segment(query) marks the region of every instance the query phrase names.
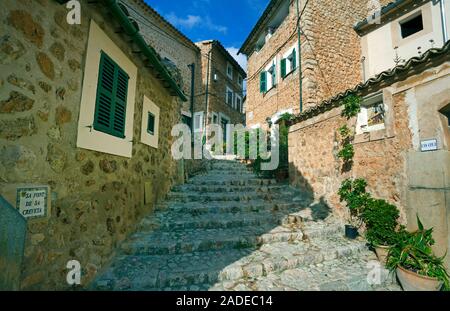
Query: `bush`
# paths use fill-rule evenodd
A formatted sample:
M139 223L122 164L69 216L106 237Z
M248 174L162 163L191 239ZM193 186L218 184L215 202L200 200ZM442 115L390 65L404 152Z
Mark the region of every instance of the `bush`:
M362 101L360 97L355 95L349 95L344 99L343 103L344 107L343 106L342 116L347 117L345 118L349 119L355 116L360 112L361 108L361 101Z
M345 201L350 213L350 221L354 221L354 218L359 218L362 211L370 200L370 195L366 191L367 184L366 180L362 179L357 179L353 180L351 179L347 179L342 182L341 187L338 192L341 202Z
M450 290L449 281L449 276L443 264L443 257L436 257L431 249L435 242L432 236L433 229L425 229L418 216L417 218L418 230L412 233L409 233L405 231L398 233L397 243L390 249L387 260L387 266L391 271L395 271L399 266L424 276L437 278L444 283L443 288L445 290Z
M390 246L395 244L398 236L397 234L399 213L397 207L383 200L377 199L370 199L361 213L361 218L366 225L366 237L370 244L377 246Z

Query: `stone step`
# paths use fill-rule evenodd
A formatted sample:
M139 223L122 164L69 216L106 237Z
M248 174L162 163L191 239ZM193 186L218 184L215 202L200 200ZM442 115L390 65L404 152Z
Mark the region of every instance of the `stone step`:
M256 177L243 179L229 178L228 179L219 177L203 176L199 175L191 179L187 184L194 185L205 185L236 186L259 185L274 185L278 182L274 179L265 179Z
M178 193L186 192L209 193L225 193L248 192L269 193L286 190L286 185L278 184L280 185L250 185L236 186L214 185L204 185L187 184L175 187L170 191Z
M244 202L261 199L269 201L284 199L288 201L294 198L295 194L289 191L283 192L280 191L276 192L270 192L265 193L261 192L234 192L212 193L199 193L194 191L190 192L184 191L186 192L169 192L166 198L168 201L187 202L197 202L195 201L204 202L233 201Z
M211 202L207 204L200 202L188 202L184 203L176 202L167 202L158 204L157 209L159 210L170 211L178 213L183 213L194 216L204 214L240 213L243 212L268 212L272 211L274 212L281 211L294 212L303 209L303 201L295 202L273 201L269 202L265 200L253 200L243 204L240 202L227 201L221 202Z
M294 213L287 213L282 211L272 212L252 212L232 213L222 214L218 217L211 217L211 214L190 215L186 214L182 216L178 213L169 210L145 218L138 226L139 231L147 232L157 230L177 231L195 229L228 229L237 227L274 225L274 227L280 225L292 226L301 223L302 218Z
M221 282L209 287L208 290L215 291L327 291L375 291L379 290L400 291L401 289L397 283L394 276L376 260L376 256L371 252L364 251L356 255L338 258L320 263L293 269L288 269L280 273L270 273L262 277L243 279ZM187 290L194 290L197 288L205 288L204 284L195 286L183 287ZM375 268L380 276L375 278L367 277L373 275Z
M359 252L367 250L363 241L349 241L340 237L332 241L318 240L313 243L297 242L283 242L263 245L260 249L231 249L170 255L142 255L120 256L102 276L94 284L95 289L124 290L149 290L157 288L176 287L197 284L213 284L220 282L238 280L244 277L258 278L271 273L279 273L285 270L312 265L347 256L352 256Z
M281 226L273 228L273 226L261 226L259 227L247 227L227 229L223 230L217 229L198 229L174 232L166 231L157 231L150 234L140 233L133 235L130 240L122 245L122 249L125 254L132 255L157 255L180 254L189 252L219 250L224 249L234 249L255 248L267 243L282 242L300 240L304 237L302 231L298 228Z

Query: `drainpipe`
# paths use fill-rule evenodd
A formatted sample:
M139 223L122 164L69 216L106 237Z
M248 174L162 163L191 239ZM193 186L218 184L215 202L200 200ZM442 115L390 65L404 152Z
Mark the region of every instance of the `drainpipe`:
M195 89L195 63L193 63L188 65L191 71L191 91L190 102L191 122L190 122L192 141L194 137L194 135L193 128L194 130L194 99L195 93L194 95Z
M299 57L298 57L299 77L299 103L300 113L303 112L303 96L302 92L303 88L302 81L302 61L301 40L300 19L300 17L299 0L296 1L297 17L297 27L298 45Z
M204 133L206 136L206 127L208 114L209 102L208 103L209 97L209 83L211 67L211 59L212 49L214 48L215 44L214 40L211 45L211 48L208 53L207 76L206 79L205 104L205 108L204 121Z
M442 25L443 37L443 41L444 39L443 46L449 40L448 35L447 27L446 22L446 17L445 4L445 0L440 0L441 19Z

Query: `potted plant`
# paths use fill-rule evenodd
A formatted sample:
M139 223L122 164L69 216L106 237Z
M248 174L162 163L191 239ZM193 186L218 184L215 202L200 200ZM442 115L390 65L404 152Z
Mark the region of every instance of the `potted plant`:
M398 234L398 238L395 245L390 248L387 261L387 266L391 271L395 271L403 289L407 291L437 291L441 289L450 290L449 281L449 276L443 264L443 257L439 257L435 256L431 248L435 242L432 236L433 229L424 229L423 225L417 216L418 230L411 233L403 231Z
M345 235L347 238L354 239L358 236L358 230L362 223L360 217L361 212L364 208L370 198L370 194L366 193L367 182L363 179L347 179L342 182L341 187L338 192L340 198L340 202L345 201L348 209L348 222L345 226Z
M386 260L388 253L390 247L395 244L398 236L397 231L403 230L403 227L399 226L398 222L399 214L397 207L381 199L369 199L364 209L361 213L361 218L366 226L366 238L373 248L374 248L378 258L381 263L386 264Z

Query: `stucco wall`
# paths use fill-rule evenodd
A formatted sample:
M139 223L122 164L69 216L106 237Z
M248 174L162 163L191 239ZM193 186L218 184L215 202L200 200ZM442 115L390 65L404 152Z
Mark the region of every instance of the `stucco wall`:
M385 70L391 69L396 65L394 61L396 54L395 47L398 47L397 51L398 57L406 61L415 56L419 55L418 46L423 53L432 47L439 48L444 45L439 2L429 1L420 7L374 30L361 38L363 54L365 58L366 80ZM399 23L400 22L417 13L421 10L425 29L405 39L401 39ZM446 14L450 16L450 2L447 0ZM434 41L432 45L430 39Z
M82 285L86 285L110 257L114 248L133 230L136 223L145 215L152 212L155 203L164 197L176 178L177 165L170 155L171 138L170 131L173 125L179 122L180 112L175 101L135 55L128 44L104 16L105 8L96 4L82 3L82 25L69 26L66 22L67 9L53 0L21 1L6 0L2 2L2 9L0 13L0 119L0 193L8 198L13 193L17 184L42 184L51 186L51 214L48 219L29 221L22 277L22 289L59 289L66 288L67 261L74 259L79 260L82 267ZM138 67L136 98L134 114L132 158L127 158L76 148L79 113L89 27L91 17ZM142 106L144 94L160 107L160 124L159 149L140 144ZM144 204L144 183L149 183L151 191L147 197L149 204Z

